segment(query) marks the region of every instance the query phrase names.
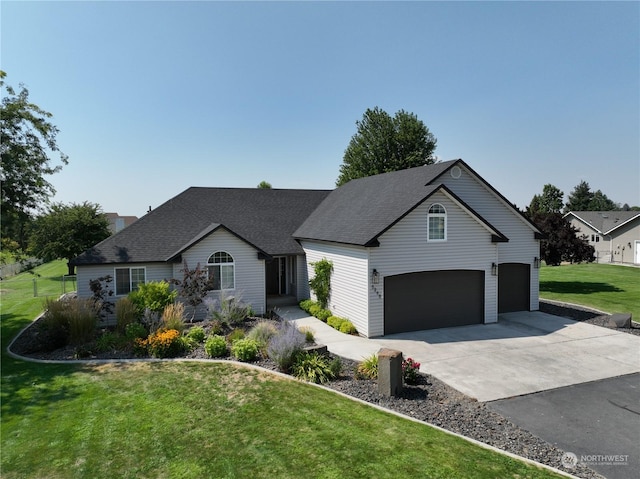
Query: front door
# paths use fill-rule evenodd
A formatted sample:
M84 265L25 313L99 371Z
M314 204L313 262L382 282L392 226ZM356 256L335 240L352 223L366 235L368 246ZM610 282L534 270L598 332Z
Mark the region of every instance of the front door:
M283 295L287 293L286 282L286 257L276 257L271 261L266 263L266 283L267 295Z

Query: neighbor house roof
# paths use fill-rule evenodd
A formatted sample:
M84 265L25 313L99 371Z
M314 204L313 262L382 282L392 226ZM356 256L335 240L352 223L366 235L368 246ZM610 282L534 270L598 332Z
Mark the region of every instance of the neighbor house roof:
M461 160L452 160L353 180L333 191L294 233L295 238L369 246L375 246L379 236L391 227L416 207L438 191L443 192L491 232L494 241L509 241L506 237L453 193L450 189L436 180L457 163L467 165Z
M328 194L329 190L296 190L278 189L214 188L192 187L153 210L126 228L95 246L75 259L74 264L93 264L135 262L160 262L177 260L183 251L218 229L223 228L252 245L260 252L270 255L303 253L301 246L292 238L292 234L298 227Z
M569 211L564 217L571 215L600 234L607 235L624 225L640 218L640 211Z

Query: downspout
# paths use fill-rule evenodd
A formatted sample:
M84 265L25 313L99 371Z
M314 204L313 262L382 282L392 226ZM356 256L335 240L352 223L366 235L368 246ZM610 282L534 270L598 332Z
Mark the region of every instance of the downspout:
M613 263L613 250L612 239L612 235L608 235L610 239L610 263Z

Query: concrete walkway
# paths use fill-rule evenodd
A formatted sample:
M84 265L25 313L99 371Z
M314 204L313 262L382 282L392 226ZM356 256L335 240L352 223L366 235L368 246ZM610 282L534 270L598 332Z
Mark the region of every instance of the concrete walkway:
M539 312L519 312L500 315L498 323L404 333L369 339L342 334L315 318L309 316L297 307L286 307L278 311L283 318L292 320L296 325L309 327L314 331L317 343L326 344L332 353L358 361L385 347L402 351L405 358L410 357L421 363L421 371L432 375L464 393L481 401L490 401L602 379L640 372L640 337Z

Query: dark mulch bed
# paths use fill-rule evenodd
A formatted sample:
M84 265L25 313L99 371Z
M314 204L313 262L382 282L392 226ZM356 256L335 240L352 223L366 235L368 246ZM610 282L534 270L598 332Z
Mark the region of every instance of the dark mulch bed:
M342 358L343 372L340 378L329 383L325 386L350 396L469 437L504 450L588 479L603 478L599 474L579 463L573 470L562 467L561 459L564 452L512 423L502 416L490 410L486 405L468 397L430 375L420 374L418 384L405 387L400 397L387 397L379 393L377 381L356 379L357 362ZM33 333L37 328L30 327L12 343L12 352L39 359L58 360L76 359L76 348L69 347L50 352L27 352L34 343ZM541 302L541 311L595 324L601 325L602 317L588 311ZM89 360L133 358L131 351L114 351L105 353L91 354ZM207 359L202 345L184 357L194 359ZM267 369L276 370L275 364L266 358L254 363ZM206 328L208 323L199 323Z
M554 302L542 301L541 299L539 306L540 311L557 316L565 317L574 320L607 328L626 333L640 336L640 327L636 326L634 328L633 321L630 328L614 328L608 325L610 316L601 314L601 313L583 307Z

